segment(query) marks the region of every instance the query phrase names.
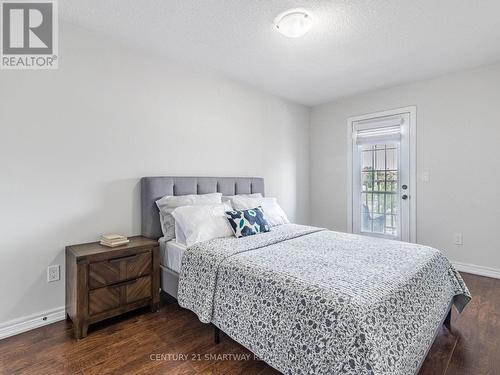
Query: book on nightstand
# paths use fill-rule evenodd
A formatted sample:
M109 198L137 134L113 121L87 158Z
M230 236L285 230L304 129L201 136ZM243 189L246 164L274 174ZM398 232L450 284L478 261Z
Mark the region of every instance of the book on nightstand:
M126 236L124 236L116 234L106 234L101 236L100 244L106 246L110 247L114 247L126 244L130 242Z

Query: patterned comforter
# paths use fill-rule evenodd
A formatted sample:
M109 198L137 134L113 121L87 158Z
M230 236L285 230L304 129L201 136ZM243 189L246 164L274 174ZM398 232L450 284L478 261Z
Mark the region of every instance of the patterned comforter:
M187 249L183 258L179 283L178 300L180 305L195 312L203 323L211 322L273 367L286 374L390 374L405 375L414 374L419 368L452 301L460 312L469 301L470 294L461 277L442 253L430 247L330 231L312 227L290 224L272 228L272 232L241 238L221 238L197 244Z

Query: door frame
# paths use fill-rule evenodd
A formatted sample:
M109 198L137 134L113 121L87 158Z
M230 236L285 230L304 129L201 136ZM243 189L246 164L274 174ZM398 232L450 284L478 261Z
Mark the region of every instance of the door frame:
M410 118L409 125L409 159L410 168L409 172L410 200L409 205L410 209L409 218L409 242L416 243L417 238L416 217L416 204L417 190L416 165L417 161L416 156L416 134L417 106L408 106L399 108L349 117L347 120L347 232L353 233L353 141L352 131L354 122L373 119L381 117L393 116L408 113Z

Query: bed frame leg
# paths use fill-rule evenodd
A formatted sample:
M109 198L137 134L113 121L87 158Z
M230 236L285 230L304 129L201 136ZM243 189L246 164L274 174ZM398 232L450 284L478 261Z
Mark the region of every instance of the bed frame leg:
M444 321L444 324L447 329L451 331L451 307Z
M220 329L214 325L214 342L215 344L219 344L220 342Z

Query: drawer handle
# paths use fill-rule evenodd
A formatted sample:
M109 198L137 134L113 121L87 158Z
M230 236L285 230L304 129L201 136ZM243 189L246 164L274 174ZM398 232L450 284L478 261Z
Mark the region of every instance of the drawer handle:
M125 261L133 259L137 257L137 254L133 254L135 255L128 256L117 258L109 259L108 262L110 263L114 263L118 262Z

